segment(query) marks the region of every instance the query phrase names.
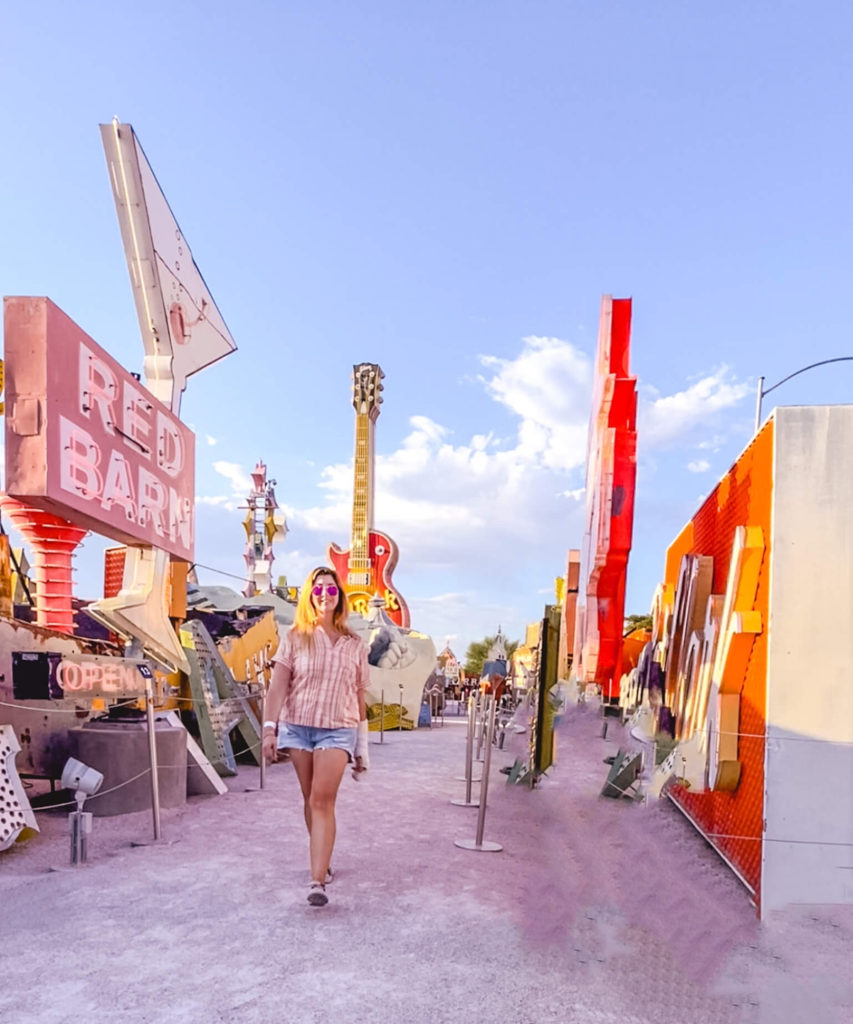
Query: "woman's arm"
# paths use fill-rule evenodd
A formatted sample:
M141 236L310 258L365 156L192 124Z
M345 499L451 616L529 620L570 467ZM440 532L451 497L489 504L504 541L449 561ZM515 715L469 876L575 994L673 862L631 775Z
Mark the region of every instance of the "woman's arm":
M276 750L277 725L269 725L265 723L277 723L292 677L291 668L279 661L274 661L271 683L264 705L264 724L262 728L262 753L270 762L275 758Z
M368 741L368 732L365 694L369 679L369 670L366 645L362 644L362 649L358 660L356 678L359 718L354 755L354 764L353 775L357 778L360 773L367 770L369 766Z
M291 669L280 661L275 661L269 690L267 694L265 708L265 715L267 719L277 721L279 717L291 680Z

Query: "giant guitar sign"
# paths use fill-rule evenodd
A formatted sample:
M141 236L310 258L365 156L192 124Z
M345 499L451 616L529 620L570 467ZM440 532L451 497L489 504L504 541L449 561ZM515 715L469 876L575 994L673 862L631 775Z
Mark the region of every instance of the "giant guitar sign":
M408 628L410 623L409 608L394 586L391 576L398 559L398 547L388 535L373 529L374 464L374 429L380 410L383 372L377 364L363 363L353 366L353 403L356 413L352 531L350 550L343 550L333 543L328 546L328 557L343 582L351 611L367 616L370 599L379 595L384 601L386 614L399 626Z

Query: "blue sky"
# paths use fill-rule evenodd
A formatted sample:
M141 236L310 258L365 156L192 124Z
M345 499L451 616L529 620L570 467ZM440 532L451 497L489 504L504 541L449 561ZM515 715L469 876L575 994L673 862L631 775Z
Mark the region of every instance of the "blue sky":
M291 528L274 568L294 582L323 558L327 541L348 544L354 419L349 376L353 362L378 361L387 375L377 429L375 524L400 544L395 583L410 605L414 625L459 649L500 625L514 639L541 614L570 549L582 542L585 435L601 294L633 297L632 367L640 393L638 489L626 611L645 612L662 571L665 547L750 439L758 374L771 384L807 363L852 353L848 292L853 275L850 186L851 7L839 2L510 2L474 0L168 4L156 0L143 6L95 2L6 5L0 17L3 158L0 165L0 284L3 294L46 294L129 369L141 369L142 349L98 128L115 115L133 125L239 350L189 381L181 413L197 432L197 562L228 572L242 573L241 505L255 460L266 461ZM764 403L848 402L853 391L853 364L840 363L797 377ZM78 594L97 596L105 541L91 536L77 558ZM201 582L229 583L228 577L201 570Z

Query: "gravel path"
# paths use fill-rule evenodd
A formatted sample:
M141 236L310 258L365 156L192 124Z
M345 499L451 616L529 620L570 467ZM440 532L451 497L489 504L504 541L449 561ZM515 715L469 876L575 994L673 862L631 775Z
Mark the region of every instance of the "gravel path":
M69 870L65 812L40 813L41 835L0 855L0 915L4 934L0 1020L14 1024L283 1022L405 1022L409 1024L646 1024L842 1024L853 1020L853 908L795 908L760 924L741 885L668 801L646 806L598 797L620 730L611 724L605 741L595 707L571 707L558 730L557 763L535 790L507 784L499 769L525 753L526 734L511 732L492 758L485 838L504 845L499 854L461 850L453 840L475 837L477 811L449 803L464 794L465 720L450 713L443 726L387 736L371 746L372 765L366 779L344 778L338 808L337 877L322 910L306 905L307 847L295 774L286 762L268 769L266 789L259 791L257 769L243 766L224 797L193 797L184 807L163 812L163 842L152 845L150 813L95 819L88 865Z

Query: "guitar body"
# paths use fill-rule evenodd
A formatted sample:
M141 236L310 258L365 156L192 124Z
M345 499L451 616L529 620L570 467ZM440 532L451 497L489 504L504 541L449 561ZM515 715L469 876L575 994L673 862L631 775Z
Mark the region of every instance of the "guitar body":
M352 549L343 550L333 543L328 546L328 557L344 586L350 610L367 618L369 610L369 601L375 596L381 596L385 602L385 612L394 623L404 629L410 626L410 614L405 601L394 587L392 576L398 557L397 544L385 534L371 529L367 534L367 558L353 560Z

